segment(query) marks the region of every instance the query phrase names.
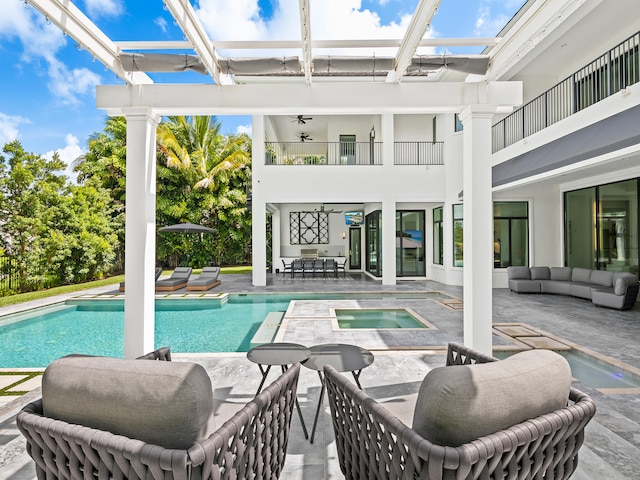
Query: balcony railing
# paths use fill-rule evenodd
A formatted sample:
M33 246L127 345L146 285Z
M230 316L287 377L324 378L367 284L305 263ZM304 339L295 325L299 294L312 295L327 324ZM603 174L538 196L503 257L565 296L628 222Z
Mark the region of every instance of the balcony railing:
M394 147L394 165L444 165L443 147L444 142L395 142Z
M640 65L639 58L640 32L629 38L525 105L492 127L493 152L496 152L537 132L640 81Z
M382 165L381 143L377 142L265 142L265 164L270 165Z
M265 142L265 165L382 165L382 143L378 142ZM394 147L395 165L439 165L443 163L443 142L396 142Z

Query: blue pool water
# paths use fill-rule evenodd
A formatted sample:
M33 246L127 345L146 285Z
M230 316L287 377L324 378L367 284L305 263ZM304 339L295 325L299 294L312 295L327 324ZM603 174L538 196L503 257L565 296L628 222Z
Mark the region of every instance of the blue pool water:
M409 328L416 329L429 328L421 322L405 309L336 309L335 311L339 328L346 329L388 329Z
M437 292L409 292L392 294L370 293L347 294L343 293L310 294L306 293L282 294L231 294L223 301L218 298L204 299L156 299L155 347L169 346L173 351L183 353L216 352L247 352L250 348L250 340L269 312L285 312L291 300L308 299L380 299L385 296L395 299L410 300L434 300L451 297ZM123 357L124 329L124 301L120 299L99 300L95 299L82 299L0 318L0 368L44 367L56 358L73 353Z
M22 315L3 318L0 322L0 368L44 367L56 358L73 353L122 357L124 340L124 302L120 300L93 300L89 301L70 301L63 305L31 312L29 319ZM285 311L290 301L276 298L260 301L254 299L238 297L222 303L219 299L171 300L156 300L155 347L168 346L174 351L183 353L196 352L248 352L251 338L269 312Z

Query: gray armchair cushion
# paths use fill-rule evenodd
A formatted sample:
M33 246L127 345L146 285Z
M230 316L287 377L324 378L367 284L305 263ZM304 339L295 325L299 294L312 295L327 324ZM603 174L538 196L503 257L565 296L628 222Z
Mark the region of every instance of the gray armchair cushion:
M186 362L158 362L99 357L70 356L59 359L50 364L45 371L42 383L42 397L44 414L49 417L110 432L162 446L166 448L187 449L197 441L206 437L213 431L213 400L211 382L204 368L198 364Z
M571 267L550 267L550 280L567 281L571 281L572 269Z
M617 295L623 295L626 293L627 285L638 282L635 278L633 278L626 276L618 276L615 282L614 287L614 293Z
M543 266L541 267L531 267L530 269L531 279L534 280L549 280L550 278L550 272L549 267Z
M482 364L452 366L435 368L426 375L419 392L414 414L413 429L433 443L448 446L457 446L565 406L568 398L571 385L571 372L567 361L557 353L546 350L532 350L519 353L501 361Z

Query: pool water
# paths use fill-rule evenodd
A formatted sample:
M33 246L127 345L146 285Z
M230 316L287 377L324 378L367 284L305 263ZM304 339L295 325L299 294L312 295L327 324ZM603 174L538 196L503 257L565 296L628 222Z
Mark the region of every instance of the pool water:
M405 309L363 309L359 310L353 309L336 309L335 311L339 328L344 329L383 329L387 328L391 329L406 328L429 328L421 322Z
M63 305L31 312L32 316L26 320L24 314L10 319L2 319L0 331L0 367L44 367L56 358L73 353L122 357L124 353L124 302L120 300L99 300L95 301L70 301ZM286 311L289 301L251 302L231 299L223 304L219 299L169 300L158 299L156 303L155 347L168 346L174 351L184 353L209 352L247 352L250 348L250 340L268 313L276 311Z
M587 385L593 388L640 388L640 377L611 363L606 362L575 349L556 352L566 358L571 368L572 376ZM504 358L516 352L509 353L505 352L495 352L494 355L498 358Z

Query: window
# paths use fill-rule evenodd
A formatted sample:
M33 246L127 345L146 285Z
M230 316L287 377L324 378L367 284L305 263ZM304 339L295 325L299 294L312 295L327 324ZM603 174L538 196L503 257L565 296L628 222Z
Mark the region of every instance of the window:
M639 257L638 251L639 245L638 212L640 207L638 200L639 178L567 192L564 195L565 229L565 262L567 266L613 271L625 271L637 273Z
M424 251L424 237L425 215L424 209L415 211L396 211L396 276L425 276Z
M494 215L494 232L493 236L494 244L494 268L505 268L509 266L528 266L528 260L529 256L528 247L528 202L495 202L493 207Z
M340 163L345 164L352 165L356 163L355 160L356 135L339 135L340 153Z
M366 216L366 253L366 270L374 276L381 276L382 272L382 267L380 259L381 251L381 237L380 233L381 211L374 211Z
M455 204L453 207L453 240L454 238L453 247L453 265L457 267L463 267L463 204Z
M459 132L463 131L463 124L461 120L460 119L458 114L455 114L454 117L454 132Z
M444 265L443 250L444 241L443 236L443 207L439 207L434 209L433 210L433 264Z

